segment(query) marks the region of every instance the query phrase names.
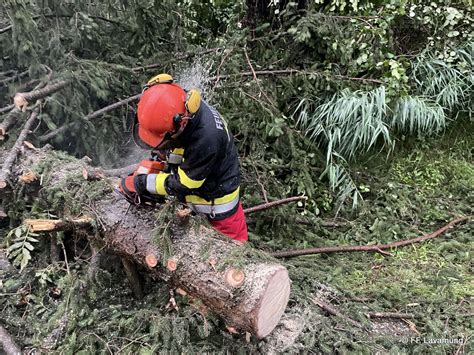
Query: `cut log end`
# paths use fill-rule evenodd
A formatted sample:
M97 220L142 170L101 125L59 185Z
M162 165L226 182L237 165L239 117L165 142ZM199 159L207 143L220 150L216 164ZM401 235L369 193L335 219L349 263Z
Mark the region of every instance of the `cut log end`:
M25 111L29 103L26 99L23 93L17 93L14 97L14 103L15 107L19 109L23 112Z
M19 177L19 180L25 184L30 184L38 180L39 178L37 174L36 175L33 171L29 171Z
M178 261L176 258L171 258L167 260L167 264L166 266L167 270L171 271L171 272L176 270L177 269Z
M224 278L227 283L228 284L233 287L238 287L242 285L244 283L245 279L245 275L243 271L239 269L231 268L225 272Z
M4 180L0 180L0 189L3 189L7 187L7 182Z
M150 268L154 268L158 263L158 261L157 257L153 254L148 254L145 258L145 260L147 264Z
M261 298L260 306L257 310L256 325L256 336L262 338L271 333L280 320L284 312L288 302L290 293L290 281L287 270L283 268L277 270L269 280L266 288Z

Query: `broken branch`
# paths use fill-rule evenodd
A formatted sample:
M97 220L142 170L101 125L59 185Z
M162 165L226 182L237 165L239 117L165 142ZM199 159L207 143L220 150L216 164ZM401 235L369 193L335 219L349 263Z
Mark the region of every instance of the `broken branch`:
M24 224L30 227L33 232L48 232L63 231L81 228L85 228L90 227L94 220L89 217L84 217L80 218L67 220L69 219L56 220L50 219L25 219Z
M2 108L0 108L0 114L2 114L6 112L10 111L15 108L14 104L13 104L6 106Z
M27 105L37 100L48 96L53 93L58 91L68 85L69 81L64 80L53 84L51 84L41 89L35 90L28 92L22 93L20 92L15 95L14 99L14 103L17 108L24 110Z
M292 197L266 203L252 207L245 209L244 208L244 213L247 214L268 209L276 206L302 200L307 200L307 196L294 196L296 197Z
M138 101L142 94L140 93L114 103L98 110L90 113L83 118L83 120L91 120L99 117L110 111L115 110L115 109L132 102ZM38 138L42 142L48 141L58 135L63 133L69 129L75 122L70 122L72 123L65 124L58 128Z
M384 250L391 249L404 246L409 245L438 237L453 226L470 218L471 217L465 216L464 217L460 217L450 222L446 225L434 232L417 238L395 242L387 244L380 244L360 246L339 246L329 247L309 248L305 249L284 251L271 253L271 255L278 258L285 257L292 257L317 254L323 253L344 252L362 251L377 252L384 254L389 254L382 251Z
M412 319L416 317L413 314L388 312L370 312L367 314L368 318L385 318L404 319Z
M37 109L31 113L31 114L25 124L23 129L20 133L19 137L10 151L3 164L2 168L0 172L0 189L6 188L7 184L7 179L10 177L11 169L20 152L20 150L28 134L29 134L38 114Z

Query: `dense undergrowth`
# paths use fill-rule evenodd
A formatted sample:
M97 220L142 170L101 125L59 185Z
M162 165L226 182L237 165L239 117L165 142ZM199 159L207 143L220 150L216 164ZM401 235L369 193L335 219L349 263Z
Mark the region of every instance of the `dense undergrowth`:
M67 264L63 261L51 263L44 247L34 252L32 263L19 275L16 270L3 270L0 305L5 325L29 349L51 346L58 353L84 353L107 351L128 353L179 352L196 352L311 351L330 353L335 351L454 352L460 348L469 353L471 321L469 314L474 291L470 283L469 265L472 260L472 220L434 240L391 251L392 256L384 257L379 254L357 253L306 256L285 261L293 283L290 303L282 322L273 335L264 340L246 339L245 335L230 335L220 321L185 297L176 294L178 310L168 306L170 295L165 283L146 280L146 297L140 301L133 300L122 270L109 260L109 267L100 270L94 281L88 280L87 275L90 256L81 241L63 240L68 250L74 249L79 257L70 257ZM434 230L459 215L473 215L474 168L472 157L473 136L471 124L462 121L440 141L440 137L425 142L415 149L402 148L387 162L383 157L360 164L357 170L358 182L364 185L366 203L358 215L349 210L339 213L339 221L346 223L342 227L328 228L304 225L295 221L306 213L303 207L287 206L267 211L249 218L251 245L264 250L277 250L326 245L357 245L408 239ZM369 327L366 314L371 311L412 313L417 317L408 323L394 321L382 331L372 332L357 328L337 317L327 315L311 301L316 296L321 297L346 315ZM454 339L454 344L431 344L432 339ZM321 211L325 220L333 216L334 211ZM42 236L40 244L48 244L48 236ZM60 296L54 296L55 289L61 290Z

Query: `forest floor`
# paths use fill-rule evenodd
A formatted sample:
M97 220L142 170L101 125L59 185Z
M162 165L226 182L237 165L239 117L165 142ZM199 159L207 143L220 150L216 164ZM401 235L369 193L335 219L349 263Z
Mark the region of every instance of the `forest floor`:
M391 256L362 252L314 255L282 260L292 278L292 292L288 308L280 324L269 337L260 341L245 334L230 334L223 323L197 302L168 289L165 283L144 279L146 298L134 301L120 264L109 256L93 278L89 278L90 255L82 240L63 240L68 259L53 263L49 259L49 241L46 235L41 236L29 266L21 274L5 260L4 251L0 250L0 311L3 325L25 350L39 349L54 353L91 353L95 352L151 354L157 352L217 352L236 353L317 352L331 353L338 351L417 353L469 353L472 349L472 299L474 295L472 268L474 197L474 137L472 123L464 122L449 130L442 139L432 139L414 147L408 141L388 159L384 155L358 164L356 179L364 192L365 204L358 212L340 212L338 216L339 227L327 228L319 226L317 219L313 226L295 222L294 218L301 214L301 207L289 205L253 215L249 220L250 239L253 246L263 250L272 251L324 246L384 243L417 237L435 231L458 216L472 216L469 220L456 226L435 239L389 251ZM393 312L409 314L410 318L369 320L368 312ZM323 302L339 311L338 315L330 315L316 304ZM334 216L334 211L321 211L325 220ZM175 298L176 306L169 300Z

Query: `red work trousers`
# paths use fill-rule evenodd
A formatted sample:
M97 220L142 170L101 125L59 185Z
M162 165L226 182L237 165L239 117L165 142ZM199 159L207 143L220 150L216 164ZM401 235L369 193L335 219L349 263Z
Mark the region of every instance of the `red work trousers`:
M217 230L229 237L235 240L245 242L248 240L247 224L246 223L245 217L241 203L239 201L239 206L236 212L232 215L222 220L216 221L210 221L211 225Z

